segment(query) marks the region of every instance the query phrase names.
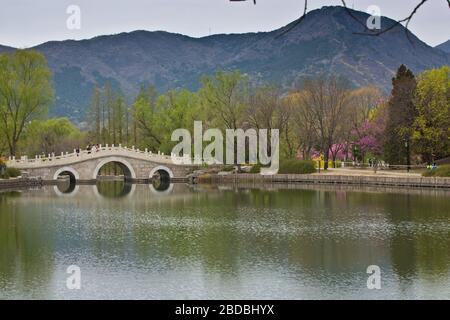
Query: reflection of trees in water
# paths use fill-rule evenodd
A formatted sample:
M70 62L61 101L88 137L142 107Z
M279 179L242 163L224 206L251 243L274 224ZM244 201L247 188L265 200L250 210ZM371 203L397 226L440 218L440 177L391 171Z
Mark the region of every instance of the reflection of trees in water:
M391 239L391 254L394 269L399 276L400 280L407 281L417 274L421 274L421 276L443 274L448 274L449 270L450 254L450 242L448 222L450 215L450 203L447 198L429 196L427 201L423 201L423 197L409 195L391 196L385 196L384 203L389 221L394 225L393 235ZM443 237L443 233L447 233L447 237Z
M107 198L121 198L126 196L131 192L133 185L134 184L126 182L122 180L120 181L97 181L96 185L98 190L99 194Z
M224 226L219 225L214 227L207 224L216 215L209 210L198 207L199 203L196 200L192 201L185 198L174 201L153 202L146 209L146 214L136 217L137 221L133 225L133 230L135 249L144 263L150 263L156 259L160 262L154 267L163 269L170 268L170 263L195 262L203 263L207 270L216 270L223 274L237 274L237 268L240 256L239 239L235 232L228 230L223 230ZM162 217L157 213L162 212Z
M441 274L448 272L450 251L448 238L442 242L443 230L432 230L433 226L425 233L418 230L408 230L400 221L390 221L389 212L412 212L415 220L426 223L427 218L426 201L419 195L414 198L422 204L413 209L405 205L404 200L395 201L400 197L405 199L405 195L356 192L300 190L281 190L275 191L232 189L220 193L220 198L207 192L199 194L191 199L153 205L150 211L165 212L156 225L141 223L135 225L136 244L140 253L145 256L155 254L161 257L174 257L195 261L197 257L208 268L234 273L244 264L265 265L269 264L278 265L282 263L284 267L299 272L300 277L305 270L310 270L310 276L320 278L327 274L332 275L339 274L340 279L349 283L357 280L355 275L365 276L366 267L374 263L385 268L393 263L394 271L402 277L407 277L411 270ZM450 211L444 197L433 197L436 205L433 211L447 224L449 216L441 213ZM158 243L156 247L149 244Z
M177 185L169 196L159 197L152 195L147 185L143 185L126 201L93 201L78 206L90 213L76 219L86 238L82 245L100 257L110 252L137 263L163 269L175 267L182 263L201 264L204 269L218 272L227 280L241 274L243 270L279 267L294 273L301 279L307 271L309 276L322 280L324 275L335 275L339 281L348 284L355 280L355 273L364 275L368 265L377 264L383 267L392 263L394 271L402 280L418 274L447 274L450 260L448 229L450 206L446 197L417 195L311 190L284 190L232 189L224 191L194 192L183 185ZM55 225L50 218L38 221L40 214L27 215L17 214L25 204L10 206L14 199L0 195L0 273L10 279L20 278L24 286L31 280L33 270L43 274L43 278L49 279L51 271L51 261L53 243L43 231ZM126 184L122 181L100 181L96 186L104 197L122 197ZM80 186L90 191L89 196L81 192L74 198L69 198L67 204L81 202L92 194L92 186ZM60 224L61 243L70 243L71 237L63 232L70 224ZM48 203L43 200L41 208L28 208L29 212L49 210ZM43 252L43 258L38 258L36 252Z
M261 218L265 222L261 225L262 233L249 240L253 251L261 252L261 256L270 256L274 263L282 260L285 267L299 273L300 277L304 276L304 272L309 270L311 276L321 278L326 274L339 274L342 281L355 281L355 274L364 273L367 266L373 263L372 257L381 263L386 262L386 253L381 248L379 240L375 240L368 235L362 235L361 224L366 219L355 214L355 208L365 205L358 199L353 198L353 194L348 194L342 191L337 192L318 190L296 190L288 189L269 192L255 189L252 193L249 205L255 213L255 219ZM271 237L267 246L267 235ZM248 217L249 223L253 217ZM257 228L259 223L256 219Z
M11 200L11 198L19 197L21 196L21 192L17 191L3 191L5 192L0 192L0 203L5 202L5 203L10 200ZM0 212L2 212L1 210Z
M171 202L169 207L164 203L155 205L152 209L156 212L162 211L166 213L156 226L143 223L135 224L136 243L141 254L150 257L156 253L162 259L169 257L194 261L198 259L208 270L220 270L221 274L238 275L244 265L270 265L288 262L291 266L299 262L289 256L303 251L304 244L291 235L283 235L283 231L276 229L292 224L292 220L297 218L295 214L290 214L286 217L286 212L280 212L280 206L289 208L305 206L310 208L316 195L314 191L305 191L305 198L294 191L283 192L274 192L259 190L231 190L221 192L219 196L207 192L199 194L191 199ZM321 256L321 251L315 250L312 255ZM149 247L149 243L159 243L156 247ZM350 247L347 251L352 252Z
M31 215L30 208L21 203L15 202L13 197L17 197L18 192L9 192L7 193L0 193L0 292L8 286L18 292L29 292L28 296L21 298L33 298L32 293L36 287L45 288L50 286L52 277L54 270L54 230L52 227L54 224L47 220L48 208L37 205L33 206ZM45 230L41 230L43 226L47 226Z

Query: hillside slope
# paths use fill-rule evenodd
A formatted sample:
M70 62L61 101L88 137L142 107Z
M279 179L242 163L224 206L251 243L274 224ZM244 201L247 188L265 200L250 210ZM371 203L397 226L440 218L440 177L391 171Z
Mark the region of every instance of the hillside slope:
M447 41L441 44L436 47L437 48L445 52L450 53L450 40Z

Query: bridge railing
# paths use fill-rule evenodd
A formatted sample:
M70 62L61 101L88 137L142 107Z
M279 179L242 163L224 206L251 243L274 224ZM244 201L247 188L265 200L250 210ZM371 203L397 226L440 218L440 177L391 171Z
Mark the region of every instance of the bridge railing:
M93 146L91 149L73 150L73 152L62 152L58 155L54 153L43 155L37 155L33 158L29 158L28 156L22 156L19 158L13 157L9 157L7 165L9 166L20 165L39 165L52 163L56 165L55 161L59 164L72 161L76 159L83 160L107 154L115 155L116 154L121 154L125 156L138 156L141 158L153 159L156 161L163 161L165 162L172 161L172 155L166 155L159 151L155 153L147 149L141 150L133 146L130 148L126 146L112 144L112 145L107 144L105 145ZM177 160L186 160L186 157L175 157Z

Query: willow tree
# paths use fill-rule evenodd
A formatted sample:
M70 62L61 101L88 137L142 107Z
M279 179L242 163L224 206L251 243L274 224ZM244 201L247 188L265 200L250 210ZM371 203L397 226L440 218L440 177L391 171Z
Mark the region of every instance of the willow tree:
M204 76L202 79L202 87L199 92L204 110L206 110L207 117L210 121L207 125L217 126L222 129L229 130L234 130L245 127L245 111L248 101L248 80L246 76L242 75L239 71L229 72L218 71L214 76ZM237 159L237 144L236 139L230 140L226 139L226 148L233 152L234 156L234 162L240 168Z
M158 116L157 103L158 95L156 89L152 86L146 87L141 85L140 91L135 100L132 106L132 132L134 145L138 146L147 146L151 150L155 151L159 150L161 143L160 128L160 124L158 121Z
M202 87L200 90L200 96L204 107L209 113L208 117L210 117L216 125L224 129L236 129L241 127L245 113L246 103L248 99L248 79L238 71L228 72L219 71L213 76L204 76L202 79Z
M15 156L17 152L17 146L27 124L31 121L46 113L50 104L53 101L54 93L51 82L51 73L47 65L47 61L43 55L35 51L25 50L18 50L14 52L0 55L0 128L2 135L6 141L8 146L10 155Z
M29 155L48 154L53 152L57 154L80 147L86 142L85 133L81 131L67 118L52 118L54 119L43 120L35 120L30 123L24 131L24 134L20 141L20 149L26 151Z

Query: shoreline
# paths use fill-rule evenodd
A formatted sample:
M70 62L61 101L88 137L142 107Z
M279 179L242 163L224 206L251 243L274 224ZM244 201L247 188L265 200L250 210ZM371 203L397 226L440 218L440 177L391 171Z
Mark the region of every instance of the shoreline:
M44 181L40 178L24 178L22 177L20 178L0 179L0 191L11 191L24 189L36 187L41 187L44 185Z
M403 177L381 176L344 175L306 174L279 174L271 176L263 176L259 174L233 174L221 175L215 174L199 176L192 180L188 178L177 178L171 179L171 183L208 184L236 184L256 186L269 184L282 186L301 185L307 185L311 186L318 185L333 186L344 185L358 187L358 186L377 187L394 187L417 189L441 189L445 190L450 189L450 178L436 177ZM58 181L50 180L44 180L39 177L16 178L5 180L0 180L0 191L17 190L48 185L55 185ZM137 184L147 184L151 182L150 179L133 179L130 183ZM95 184L97 180L81 181L75 182L80 185L89 184ZM116 179L110 178L99 180L102 181L115 181Z
M302 184L298 183L285 184L275 183L263 183L265 184L258 183L238 182L236 183L205 183L194 185L194 189L202 191L215 190L250 190L252 189L268 191L281 191L302 190L331 192L342 192L382 194L418 195L433 195L450 196L450 188L424 188L402 187L378 186L361 185L339 184L310 184L306 183Z
M259 174L228 174L226 175L209 175L197 177L195 183L242 183L265 184L300 184L304 183L309 184L344 185L398 187L437 189L450 189L450 178L434 177L403 177L381 176L342 175L300 174L280 174L269 176L263 176Z

